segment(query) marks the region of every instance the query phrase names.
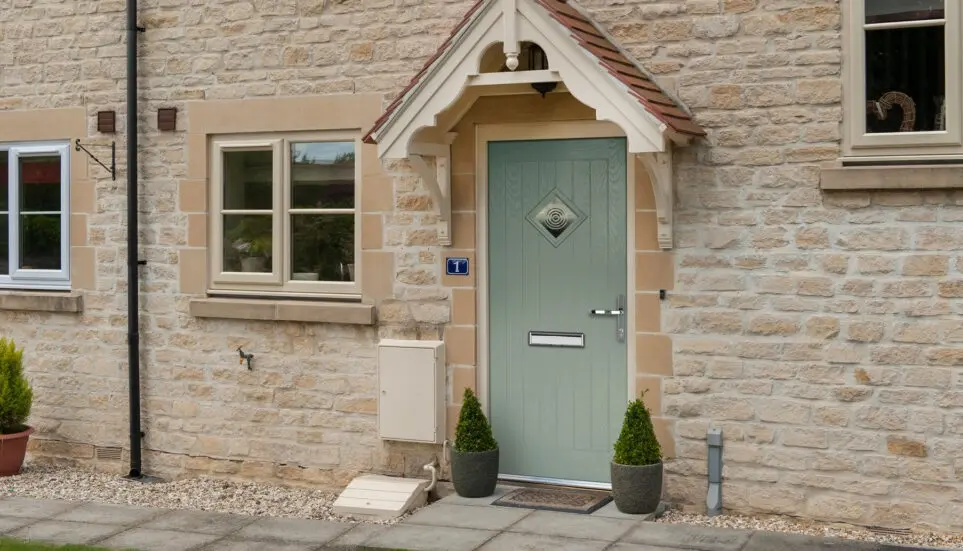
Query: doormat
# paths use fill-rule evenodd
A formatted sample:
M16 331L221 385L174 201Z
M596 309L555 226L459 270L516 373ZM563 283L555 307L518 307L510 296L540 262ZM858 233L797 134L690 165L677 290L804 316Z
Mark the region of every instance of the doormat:
M513 491L495 501L493 505L499 506L525 508L582 514L590 514L608 503L612 498L610 494L601 492L576 490L522 488Z

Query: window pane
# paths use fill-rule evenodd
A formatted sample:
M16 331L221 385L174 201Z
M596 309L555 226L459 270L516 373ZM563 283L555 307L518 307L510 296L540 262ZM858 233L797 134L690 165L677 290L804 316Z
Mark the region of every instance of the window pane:
M59 155L52 156L20 157L19 162L19 183L21 212L59 212L61 208L61 160Z
M299 215L294 214L291 221L292 235L291 245L292 271L294 279L333 281L354 281L354 214Z
M61 215L22 214L20 218L20 265L21 269L38 270L61 270Z
M272 215L224 215L223 272L238 272L271 273L273 269L271 259L273 246L272 237L272 227L273 219Z
M944 19L944 0L865 0L865 22L868 24L936 19Z
M9 166L8 161L9 153L6 151L0 151L0 212L5 212L8 210L9 192L8 180L9 178Z
M320 142L292 144L292 208L354 208L355 155L353 142Z
M0 214L0 275L9 275L9 234L8 215L4 214Z
M271 210L273 206L273 151L227 151L223 153L224 171L224 208L230 210Z
M912 132L945 130L943 101L945 93L944 28L940 26L930 27L871 30L866 32L866 88L867 92L866 117L867 133Z

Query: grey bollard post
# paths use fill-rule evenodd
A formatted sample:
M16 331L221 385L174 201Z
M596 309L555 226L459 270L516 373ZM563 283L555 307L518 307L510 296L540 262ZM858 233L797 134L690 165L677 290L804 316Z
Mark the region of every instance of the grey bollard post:
M722 429L710 428L707 432L708 458L708 490L706 502L707 510L707 515L711 517L721 514L722 510L722 494L721 490L722 474Z

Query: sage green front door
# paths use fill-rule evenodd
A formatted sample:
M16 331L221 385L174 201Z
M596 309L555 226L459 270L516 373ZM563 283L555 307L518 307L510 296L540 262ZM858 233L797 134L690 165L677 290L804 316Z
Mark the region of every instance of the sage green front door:
M490 142L488 148L489 367L490 417L500 449L500 475L597 483L609 483L609 464L627 403L626 300L627 293L626 146L623 138Z

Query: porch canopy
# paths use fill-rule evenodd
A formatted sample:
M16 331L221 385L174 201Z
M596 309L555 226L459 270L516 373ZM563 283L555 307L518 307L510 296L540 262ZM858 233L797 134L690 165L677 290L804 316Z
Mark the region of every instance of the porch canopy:
M580 6L569 0L478 0L435 53L379 118L363 140L377 145L380 159L407 159L427 184L439 211L442 227L439 233L443 245L450 245L450 145L456 136L450 131L480 96L534 93L533 87L569 92L575 98L595 111L597 120L612 122L624 131L629 153L638 157L649 172L656 201L660 247L672 248L672 146L686 146L692 139L706 135L678 103L667 95Z

